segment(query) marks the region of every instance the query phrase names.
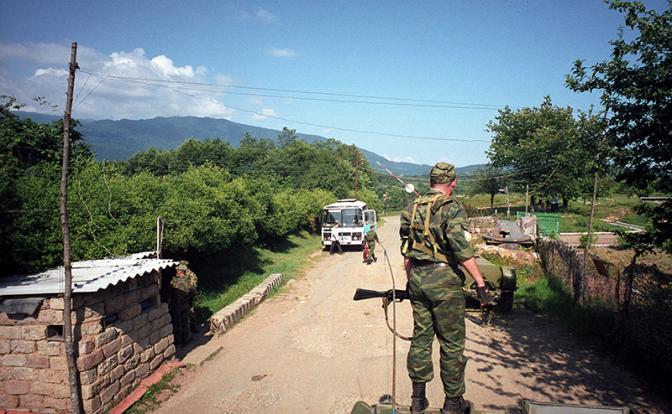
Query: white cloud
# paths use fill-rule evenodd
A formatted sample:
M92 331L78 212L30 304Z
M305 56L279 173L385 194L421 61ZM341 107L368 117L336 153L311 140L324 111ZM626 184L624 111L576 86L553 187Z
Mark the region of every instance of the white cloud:
M208 82L207 69L199 65L179 65L166 55L146 56L144 49L138 48L131 51L118 51L105 55L93 49L78 46L78 62L81 70L76 76L73 116L85 119L140 119L161 116L204 116L230 119L234 111L219 101L226 92L218 91L186 91L179 89L179 84L121 81L88 75L83 71L106 75L147 79L198 82ZM32 43L20 44L0 44L0 70L3 93L16 97L20 103L30 103L35 96L43 96L49 102L64 107L66 69L69 58L69 48L61 44ZM11 57L12 62L33 64L29 74L18 75L9 69L6 59ZM231 84L232 79L224 74L217 74L214 80L220 84ZM46 111L46 109L32 106L26 110ZM85 51L81 56L79 50Z
M298 53L294 50L290 48L271 48L266 52L270 55L274 57L285 58L292 58L298 56Z
M252 119L257 120L264 120L269 118L270 117L276 117L278 116L274 109L270 108L262 108L260 113L256 113L252 115Z
M48 76L63 77L67 77L69 72L64 69L49 68L43 69L41 69L41 68L36 70L33 76L35 77Z
M391 161L396 162L406 162L410 163L419 164L412 156L395 156L384 154L383 157Z
M277 16L267 9L260 7L253 10L251 9L240 8L234 5L231 5L230 8L238 19L245 20L255 20L262 23L271 23L277 21Z
M276 20L277 18L275 15L266 9L262 8L258 8L255 13L255 17L259 20L263 22L272 22Z

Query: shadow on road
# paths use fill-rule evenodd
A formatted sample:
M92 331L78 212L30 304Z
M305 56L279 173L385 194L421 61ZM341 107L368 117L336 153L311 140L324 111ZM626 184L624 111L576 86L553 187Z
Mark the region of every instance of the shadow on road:
M581 404L599 400L600 404L618 406L627 405L641 413L666 412L672 408L672 402L659 395L652 399L650 390L644 389L644 382L631 375L623 375L624 368L616 366L608 358L597 355L594 350L583 348L574 336L554 325L550 318L523 310L517 310L509 314L494 316L486 329L473 329L467 340L466 346L471 362L477 364L478 371L485 374L487 381L470 381L496 394L513 398L519 401L533 394L535 400ZM482 326L479 313L472 313L467 317L475 323ZM484 408L490 410L505 410L504 406L483 404ZM508 373L515 373L513 378L505 381L502 377ZM559 400L558 396L566 396L567 400ZM505 388L502 384L515 384Z

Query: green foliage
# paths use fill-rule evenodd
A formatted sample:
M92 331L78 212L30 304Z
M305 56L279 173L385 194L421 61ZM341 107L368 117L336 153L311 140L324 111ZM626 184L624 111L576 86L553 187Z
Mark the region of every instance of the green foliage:
M224 256L219 255L202 257L192 262L197 266L194 270L199 276L199 292L196 304L197 315L201 320L205 320L213 313L234 301L264 280L269 274L282 273L285 280L293 278L311 262L306 260L309 255L321 247L320 237L310 235L306 232L302 231L291 235L279 242L265 247L236 247L231 250L231 254Z
M262 244L272 244L292 233L305 229L315 233L318 229L317 215L323 206L349 194L353 190L355 168L358 167L359 195L374 208L382 205L371 186L373 172L367 162L358 158L356 147L343 145L334 140L310 144L297 140L294 131L284 129L278 147L272 141L246 136L237 149L219 140L187 140L175 150L150 150L138 153L127 162L103 163L92 160L85 147L76 146L69 184L69 211L73 260L78 260L122 255L154 248L156 218L161 217L165 223L163 247L166 255L181 256L219 252ZM62 130L56 121L53 125L36 124L29 120L18 120L8 112L15 101L9 100L3 108L0 130L0 142L5 150L0 168L0 195L4 195L2 221L3 273L30 273L59 265L62 261L62 246L59 220L60 146ZM73 130L74 141L78 143L79 135Z
M470 179L473 183L470 189L470 194L484 193L490 195L490 208L494 210L494 197L498 194L500 189L507 185L504 175L504 171L490 164L484 168L477 170L474 176Z
M58 200L63 142L63 121L59 120L48 124L36 123L29 119L21 120L10 111L22 108L12 97L2 96L4 102L0 104L0 267L2 273L13 273L34 267L27 265L35 261L35 268L52 262L62 248L62 244L53 236L54 232L41 233L42 225L59 231ZM81 162L91 157L90 152L75 129L77 122L72 122L70 132L72 156L72 171L76 170Z
M582 248L590 248L594 245L597 240L597 235L595 234L590 234L590 237L588 234L584 234L579 237L579 246Z
M156 410L161 404L159 397L159 395L166 392L170 392L171 395L176 393L180 390L180 385L174 384L172 382L179 372L179 368L175 368L165 374L159 382L150 386L142 397L126 411L129 414L142 414Z
M670 160L672 149L672 88L672 9L670 5L662 12L647 8L640 2L613 0L608 2L610 8L623 13L625 26L629 32L621 31L618 38L610 42L613 50L609 59L586 68L581 60L577 60L566 80L567 86L574 91L585 92L601 91L603 104L610 112L607 128L607 139L617 153L611 158L618 171L618 178L637 188L643 193L654 190L669 194L672 190L672 164ZM648 215L653 223L649 230L654 236L643 235L627 237L637 249L642 249L645 242L672 252L672 202L667 201L664 205L654 208L643 207L640 211Z
M578 122L574 117L572 107L563 108L552 105L551 97L546 96L540 107L526 108L514 111L507 107L500 111L496 119L488 124L488 130L495 135L487 153L493 165L510 171L519 180L529 185L534 197L561 198L566 208L569 200L578 196L590 188L589 174L591 170L593 157L590 146L589 138L593 136L599 122L591 114L580 114Z

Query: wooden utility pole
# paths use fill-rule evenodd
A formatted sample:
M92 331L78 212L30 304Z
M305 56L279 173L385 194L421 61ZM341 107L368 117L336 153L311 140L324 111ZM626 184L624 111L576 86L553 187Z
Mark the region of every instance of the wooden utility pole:
M526 184L526 192L525 209L525 214L527 217L528 213L529 197L529 184Z
M582 277L579 287L580 291L580 303L585 304L586 300L586 275L588 252L589 248L592 244L593 230L593 224L596 202L596 198L598 182L598 172L600 161L600 148L602 145L602 140L606 138L606 133L603 133L602 136L596 139L595 158L595 163L593 177L593 191L592 196L591 209L589 218L586 244L584 252L581 277ZM609 107L606 105L603 120L606 123Z
M163 222L160 216L157 216L156 225L156 258L159 259L161 258L162 243L163 231Z
M358 176L359 156L359 152L356 148L356 154L355 152L356 157L356 161L355 182L355 198L357 198L358 188Z
M76 60L77 43L73 42L71 48L66 106L64 116L64 131L61 184L60 189L61 198L60 203L60 216L63 238L63 257L65 281L64 288L64 307L63 314L65 349L67 363L72 411L76 414L81 414L81 398L75 356L75 341L73 337L72 321L71 317L72 311L72 272L70 238L67 207L68 187L68 177L70 165L70 123L74 89L75 73L78 68Z

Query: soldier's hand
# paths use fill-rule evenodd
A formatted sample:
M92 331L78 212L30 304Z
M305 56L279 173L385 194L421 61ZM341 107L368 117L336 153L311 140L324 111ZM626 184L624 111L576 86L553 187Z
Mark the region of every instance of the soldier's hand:
M492 305L494 302L493 298L490 294L485 285L483 286L477 286L476 289L478 297L482 305L486 306L488 305Z

